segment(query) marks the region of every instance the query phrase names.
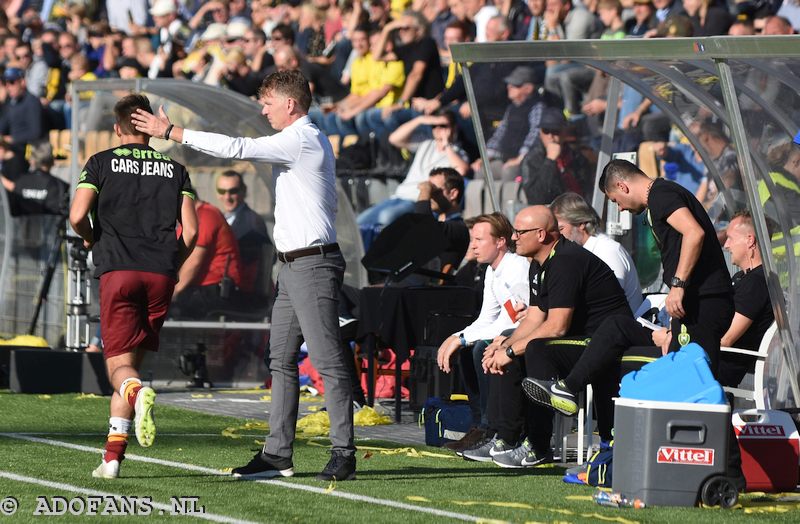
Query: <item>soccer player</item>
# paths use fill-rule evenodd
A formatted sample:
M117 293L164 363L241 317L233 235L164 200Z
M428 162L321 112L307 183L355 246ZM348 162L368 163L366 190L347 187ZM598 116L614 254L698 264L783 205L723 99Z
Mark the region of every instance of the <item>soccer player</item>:
M197 222L194 207L195 195L185 167L148 146L150 135L137 131L131 123L131 114L138 109L152 113L149 101L144 95L132 94L120 99L114 107L116 133L121 139L121 146L98 153L90 158L80 175L69 217L73 229L83 239L85 247L92 250L96 268L95 277L100 279L101 330L108 377L115 390L110 401L109 431L103 461L92 473L96 478L116 478L125 452L132 421L139 444L144 447L152 446L156 433L153 410L156 395L152 388L142 385L138 371L146 350L157 351L159 343L159 332L166 316L179 268L193 248L197 233ZM182 224L181 237L176 236L176 221Z

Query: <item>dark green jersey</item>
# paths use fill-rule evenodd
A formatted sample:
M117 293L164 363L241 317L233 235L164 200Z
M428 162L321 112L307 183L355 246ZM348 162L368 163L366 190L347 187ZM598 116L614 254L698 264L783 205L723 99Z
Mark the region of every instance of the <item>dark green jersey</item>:
M128 144L95 154L89 159L80 175L78 187L89 188L97 192L98 197L93 213L94 240L93 259L97 267L95 277L114 270L132 270L154 272L176 277L178 266L178 242L175 229L184 195L194 198L195 194L185 167L146 145Z

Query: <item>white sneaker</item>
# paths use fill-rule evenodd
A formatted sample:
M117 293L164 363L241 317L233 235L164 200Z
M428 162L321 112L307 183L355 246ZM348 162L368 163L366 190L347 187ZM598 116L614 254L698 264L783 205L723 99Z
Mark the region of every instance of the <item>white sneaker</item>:
M114 460L107 462L103 461L94 471L93 469L92 475L94 478L98 478L111 479L118 478L119 472L120 464L118 460Z
M136 398L135 407L134 427L138 443L143 447L149 447L153 444L156 434L156 428L153 416L153 410L156 394L152 388L145 386L138 391Z

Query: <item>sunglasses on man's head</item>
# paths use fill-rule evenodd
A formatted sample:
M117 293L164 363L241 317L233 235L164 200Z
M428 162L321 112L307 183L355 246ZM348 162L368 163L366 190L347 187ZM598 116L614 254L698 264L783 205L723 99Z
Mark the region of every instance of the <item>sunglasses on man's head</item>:
M230 194L233 195L237 195L241 193L241 187L235 187L227 189L223 188L216 188L216 192L220 195Z

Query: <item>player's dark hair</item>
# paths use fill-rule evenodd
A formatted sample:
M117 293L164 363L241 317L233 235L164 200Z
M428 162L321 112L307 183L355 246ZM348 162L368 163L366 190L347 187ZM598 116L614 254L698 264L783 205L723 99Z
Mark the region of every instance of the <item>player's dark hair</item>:
M138 108L149 113L153 113L149 99L145 95L139 94L132 94L124 97L118 101L114 107L114 113L117 125L119 125L122 134L129 135L140 135L144 136L146 134L136 130L131 121L131 116Z
M604 168L598 183L599 188L602 192L606 193L610 190L614 183L618 180L628 181L635 176L646 176L636 165L626 160L618 159L613 159Z

